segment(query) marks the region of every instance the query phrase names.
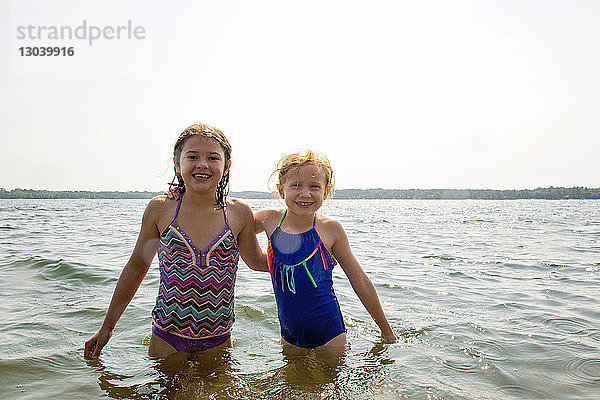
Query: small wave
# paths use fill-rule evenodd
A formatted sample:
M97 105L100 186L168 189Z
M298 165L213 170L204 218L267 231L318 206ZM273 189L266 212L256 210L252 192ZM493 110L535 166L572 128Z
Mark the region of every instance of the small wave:
M521 303L513 302L505 302L497 304L496 304L492 306L492 309L503 309L507 308L516 309L523 309L527 308L527 306Z
M4 267L14 269L24 268L35 271L37 276L42 279L51 280L63 279L72 280L77 280L84 283L107 283L116 280L116 277L110 277L91 272L94 268L93 266L75 262L68 262L61 259L56 260L46 259L35 256L20 260L15 260L1 266Z
M447 273L448 276L458 278L464 279L477 280L477 279L464 273L465 272L456 271L452 271Z
M548 395L542 392L537 391L532 389L517 385L508 385L504 386L500 386L498 389L507 393L513 396L525 398L548 398Z
M590 339L596 342L600 342L600 330L596 329L593 330L592 329L588 335L588 336Z
M77 306L81 308L72 309L74 308L68 308L65 310L56 311L56 315L66 319L72 320L76 318L81 317L87 319L95 318L100 319L106 314L106 309L104 306L100 307L85 307Z
M583 231L579 230L575 233L581 233L585 235L598 236L600 236L600 231Z
M541 265L537 264L529 264L510 262L498 262L495 264L499 264L510 269L512 269L522 271L545 271L545 267ZM522 279L522 278L517 275L513 277L516 279ZM524 278L523 279L531 279L528 277Z
M380 219L376 220L372 220L366 221L367 223L374 224L390 224L391 222L385 219Z
M398 333L399 336L408 339L420 338L421 337L428 334L429 329L427 328L418 328L410 327Z
M387 224L391 223L391 222L385 219L373 219L363 218L361 219L357 219L357 222L361 224Z
M73 364L73 358L66 354L66 350L65 353L45 355L34 356L30 356L22 358L18 360L21 368L34 369L41 371L59 370L64 369L66 365Z
M471 358L457 360L447 359L443 360L442 363L445 366L455 371L466 373L474 373L478 371L480 367L478 362L476 358L470 357Z
M440 255L430 255L428 256L423 256L423 258L428 259L437 259L445 261L455 261L456 259L452 257L448 256Z
M568 266L566 265L553 263L547 262L542 262L542 266L543 265L547 267L560 268L568 268Z
M387 282L385 283L378 283L374 285L377 287L379 287L387 289L391 289L406 290L410 289L410 288L399 283Z
M555 271L550 271L546 273L543 276L544 279L563 280L567 279L567 276L566 278L565 274Z
M241 305L240 307L239 305L239 310L236 310L236 314L241 317L242 313L250 320L261 320L265 318L264 313L265 315L265 311L251 306L245 305Z

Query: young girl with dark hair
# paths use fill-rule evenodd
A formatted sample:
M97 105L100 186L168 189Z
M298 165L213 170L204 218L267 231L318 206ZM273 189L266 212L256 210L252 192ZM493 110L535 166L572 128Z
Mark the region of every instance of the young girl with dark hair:
M252 270L267 271L265 254L259 247L254 230L254 218L250 207L243 201L226 198L231 164L231 145L220 130L204 124L194 124L183 131L175 143L173 161L180 196L175 200L164 195L153 198L146 207L136 245L119 278L102 326L85 344L85 358L97 358L110 338L117 322L133 297L146 274L156 253L158 252L160 275L159 291L153 311L152 335L149 347L150 357L161 357L180 351L199 351L231 345L231 330L234 320L234 289L239 255Z

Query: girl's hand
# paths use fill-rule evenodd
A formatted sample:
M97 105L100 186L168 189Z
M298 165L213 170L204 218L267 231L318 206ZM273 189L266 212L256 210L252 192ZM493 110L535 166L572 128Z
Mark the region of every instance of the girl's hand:
M171 187L168 192L165 193L166 197L170 199L179 200L179 198L182 196L178 187Z
M384 342L389 344L398 342L397 341L397 339L395 335L392 332L388 334L382 334L382 337Z
M89 359L97 359L99 356L103 348L108 342L112 335L112 331L107 330L102 328L91 337L85 344L84 358Z

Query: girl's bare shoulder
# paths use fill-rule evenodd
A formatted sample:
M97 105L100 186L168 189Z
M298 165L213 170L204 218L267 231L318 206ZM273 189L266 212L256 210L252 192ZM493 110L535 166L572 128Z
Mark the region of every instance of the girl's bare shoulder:
M319 225L319 229L327 232L330 234L337 234L343 232L344 230L342 225L337 219L320 214L317 217L317 224Z
M254 220L253 216L253 212L251 208L245 201L235 198L227 198L226 203L226 210L228 221L231 227L236 234L240 232L244 227L252 225Z
M164 221L172 219L174 215L177 205L178 201L173 199L168 198L166 195L160 195L151 199L147 206L145 211L144 218L148 218L153 220L157 225L157 226L164 225Z
M152 198L147 205L146 210L155 213L160 213L165 212L171 209L176 207L178 200L170 199L165 195L160 195Z
M226 204L227 212L230 217L244 219L248 219L253 220L255 214L249 204L245 201L240 199L234 198L228 198Z

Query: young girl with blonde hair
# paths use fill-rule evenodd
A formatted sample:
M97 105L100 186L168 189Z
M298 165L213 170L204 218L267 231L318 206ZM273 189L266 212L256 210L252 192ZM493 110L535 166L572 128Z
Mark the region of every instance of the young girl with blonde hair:
M332 196L334 188L334 176L329 160L323 155L308 151L285 155L279 162L277 168L277 192L287 205L285 209L266 209L255 213L255 228L257 233L265 231L269 240L267 256L277 307L283 345L310 348L343 346L346 342L346 331L338 301L333 289L332 271L336 260L344 271L359 298L380 329L385 342L394 342L396 338L384 313L374 286L352 251L345 231L339 221L317 213L326 198Z

